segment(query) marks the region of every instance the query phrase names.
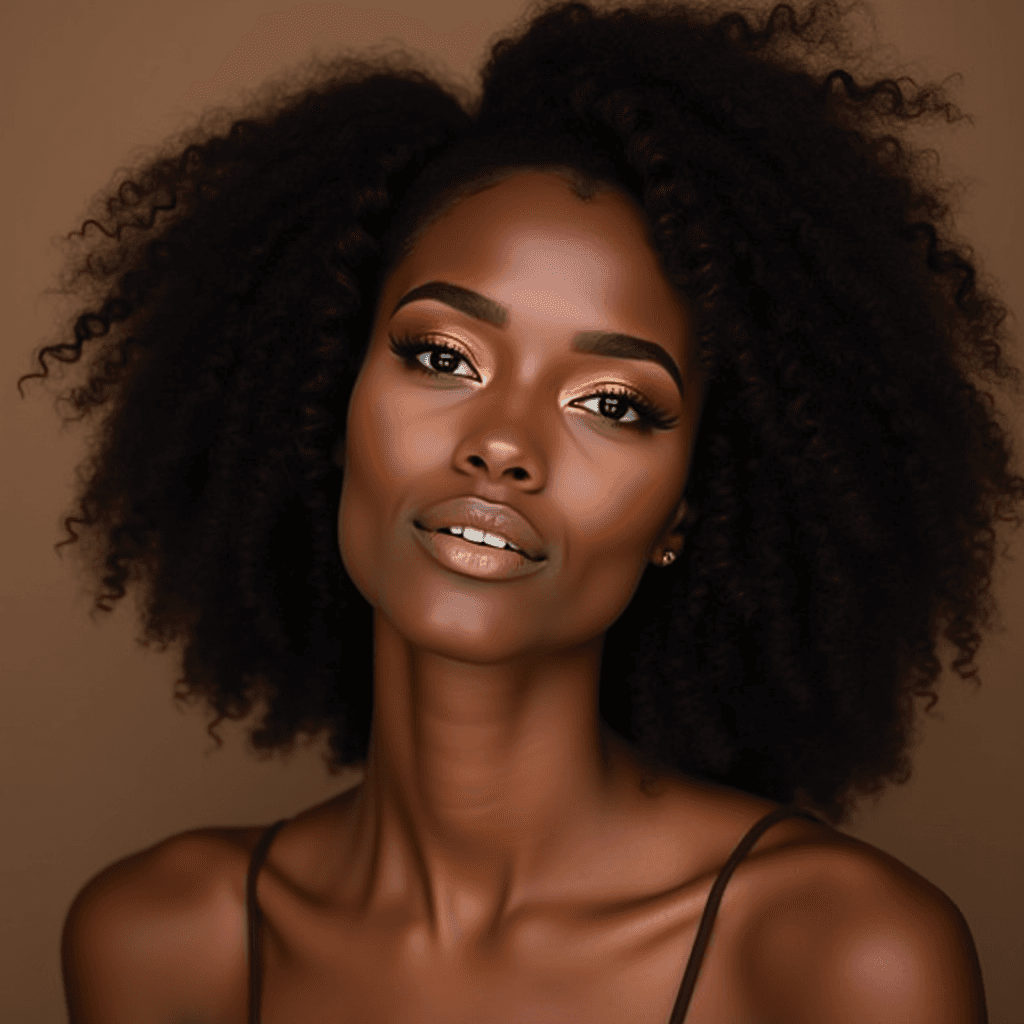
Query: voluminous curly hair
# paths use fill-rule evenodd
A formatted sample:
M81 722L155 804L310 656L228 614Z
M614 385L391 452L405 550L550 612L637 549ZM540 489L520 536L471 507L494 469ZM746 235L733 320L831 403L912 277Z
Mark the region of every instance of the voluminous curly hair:
M141 643L184 641L179 700L206 700L219 717L243 718L262 700L266 713L249 742L266 756L327 731L330 770L365 761L372 714L372 610L345 573L336 535L342 472L332 461L385 273L452 198L516 167L563 168L581 199L610 184L636 198L667 275L691 307L708 388L686 492L692 510L683 555L669 572L649 572L605 640L600 713L648 762L782 801L799 798L841 822L859 797L908 778L916 696L935 696L942 636L956 648L953 669L976 682L975 653L994 609L990 591L997 520L1020 524L1024 479L1010 472L1012 447L984 381L1020 391L1019 371L1004 357L1006 308L981 281L970 246L953 241L947 183L937 178L901 130L918 117L964 118L939 86L889 77L861 84L845 69L814 68L815 53L849 58L845 14L829 0L799 13L786 3L759 14L690 3L599 9L584 3L544 3L491 48L476 98L401 53L316 60L252 97L248 108L216 111L139 163L118 187L100 194L60 282L80 303L68 323L75 342L45 346L36 357L76 363L89 343L89 381L68 394L79 419L107 407L62 545L80 539L101 584L91 615L124 596L129 578L143 585Z

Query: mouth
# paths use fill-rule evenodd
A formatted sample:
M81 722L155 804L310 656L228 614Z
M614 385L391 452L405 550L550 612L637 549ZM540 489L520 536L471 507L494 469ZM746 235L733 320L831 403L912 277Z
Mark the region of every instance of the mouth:
M535 563L545 560L545 541L523 512L506 503L490 502L473 493L448 499L419 512L414 521L415 525L439 541L451 542L460 539L460 550L477 551L485 547L494 552L516 553L520 557Z
M531 562L540 562L545 560L543 556L531 556L506 538L486 531L468 526L462 527L458 526L442 527L432 531L415 520L413 525L418 529L429 534L439 534L459 538L466 543L494 551L506 551L514 553Z
M455 533L448 527L430 530L413 521L413 533L422 548L439 564L448 571L461 576L490 581L507 581L530 575L540 570L546 561L544 557L530 558L523 552L508 546L499 547L466 538Z

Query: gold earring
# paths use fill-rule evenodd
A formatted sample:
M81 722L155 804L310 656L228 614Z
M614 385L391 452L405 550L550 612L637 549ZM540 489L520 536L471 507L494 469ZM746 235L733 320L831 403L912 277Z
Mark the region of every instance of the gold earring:
M670 549L662 553L661 563L664 567L670 565L676 557L676 553Z

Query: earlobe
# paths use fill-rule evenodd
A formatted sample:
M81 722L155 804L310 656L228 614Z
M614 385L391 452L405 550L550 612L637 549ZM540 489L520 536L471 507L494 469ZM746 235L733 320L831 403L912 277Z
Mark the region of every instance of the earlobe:
M680 555L685 541L685 529L680 529L681 524L689 518L689 507L685 497L678 506L672 523L665 536L656 548L651 557L651 563L661 567L667 567Z

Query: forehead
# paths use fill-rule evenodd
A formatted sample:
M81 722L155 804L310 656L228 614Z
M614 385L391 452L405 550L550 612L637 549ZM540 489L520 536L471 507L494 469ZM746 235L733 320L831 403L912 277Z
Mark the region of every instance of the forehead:
M438 240L471 226L477 230L467 242L500 238L507 242L510 235L585 236L610 235L613 243L629 236L649 243L648 229L644 212L635 199L623 190L601 182L587 199L580 199L565 175L556 170L530 170L512 172L449 200L419 232L417 241Z
M399 297L423 282L440 279L484 293L510 309L510 323L536 317L550 322L567 321L575 326L612 327L649 337L683 334L687 315L683 301L666 277L642 208L631 196L616 188L602 188L590 201L577 198L567 180L556 172L524 171L512 175L455 201L424 228L409 254L391 272L381 294L381 315L387 317Z

